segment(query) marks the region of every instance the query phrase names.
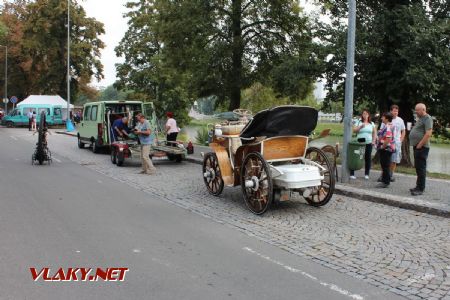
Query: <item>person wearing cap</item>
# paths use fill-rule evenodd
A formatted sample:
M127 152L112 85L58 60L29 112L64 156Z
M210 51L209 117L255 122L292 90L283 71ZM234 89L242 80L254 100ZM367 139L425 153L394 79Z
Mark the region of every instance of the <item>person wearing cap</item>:
M123 117L114 121L112 125L112 130L113 141L117 141L119 136L123 138L124 137L128 137L128 119L127 117Z
M167 112L166 115L168 119L167 120L165 127L167 135L167 141L169 142L173 141L174 143L177 139L177 137L179 130L176 120L173 117L173 113L171 112Z

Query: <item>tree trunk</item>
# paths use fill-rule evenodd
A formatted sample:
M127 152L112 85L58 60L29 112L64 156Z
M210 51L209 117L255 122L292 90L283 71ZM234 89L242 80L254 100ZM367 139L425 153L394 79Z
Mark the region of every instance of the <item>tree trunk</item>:
M232 45L232 61L231 72L229 77L230 83L230 99L229 110L231 111L240 107L241 98L242 76L242 69L243 47L242 30L241 26L242 10L242 0L232 0L232 34L233 38Z

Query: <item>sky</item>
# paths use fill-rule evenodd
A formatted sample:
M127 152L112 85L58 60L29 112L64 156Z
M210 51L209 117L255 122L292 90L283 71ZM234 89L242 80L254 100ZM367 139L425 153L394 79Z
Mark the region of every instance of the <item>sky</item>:
M105 34L100 37L105 44L105 47L101 53L102 54L101 58L104 68L104 74L105 78L100 82L95 81L91 83L98 87L105 87L112 84L116 81L116 73L115 64L123 61L123 59L116 57L114 49L118 44L124 35L128 27L127 22L123 15L127 10L124 6L127 1L125 0L82 0L77 3L82 5L86 11L88 17L93 17L104 24Z

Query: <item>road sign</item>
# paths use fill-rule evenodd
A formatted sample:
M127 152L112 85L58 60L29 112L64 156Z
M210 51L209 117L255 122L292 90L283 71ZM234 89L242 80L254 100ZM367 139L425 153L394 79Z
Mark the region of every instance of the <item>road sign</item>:
M18 99L16 96L12 96L10 99L10 102L14 104L17 103Z

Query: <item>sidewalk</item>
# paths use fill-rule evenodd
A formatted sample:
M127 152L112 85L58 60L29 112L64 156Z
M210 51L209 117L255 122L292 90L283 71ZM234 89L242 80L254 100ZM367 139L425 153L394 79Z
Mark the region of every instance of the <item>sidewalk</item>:
M376 188L377 183L377 179L380 175L380 171L371 171L371 176L370 180L364 180L364 171L356 171L357 179L346 183L336 182L335 193L344 195L362 200L385 204L392 206L445 217L450 217L450 181L439 179L431 179L427 178L427 187L425 193L421 196L411 196L409 189L415 187L416 177L411 175L395 174L396 181L392 183L387 189ZM207 153L211 151L210 147L204 146L194 145L194 154L188 156L186 160L195 163L202 164L203 160L201 156L201 152ZM340 165L338 169L340 172Z

